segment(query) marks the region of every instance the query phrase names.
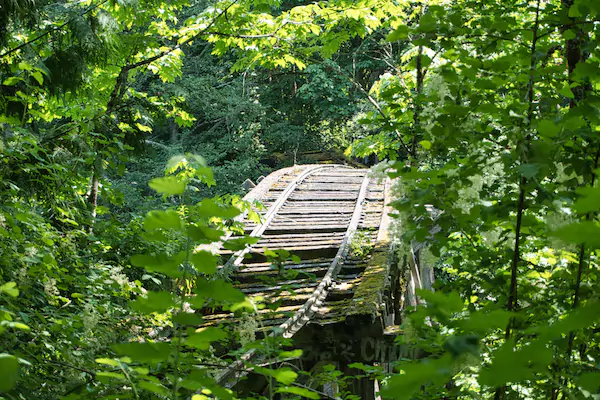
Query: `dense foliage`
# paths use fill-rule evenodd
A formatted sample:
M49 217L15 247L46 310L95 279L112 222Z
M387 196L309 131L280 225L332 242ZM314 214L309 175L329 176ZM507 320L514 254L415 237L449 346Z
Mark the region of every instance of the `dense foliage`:
M431 255L423 254L423 258L437 257L441 293L420 293L427 306L410 315L404 325L412 333L406 336L431 354L426 361L401 366L405 374L390 378L385 394L408 398L419 392L418 398L525 398L530 399L597 398L600 379L597 323L600 317L598 256L600 228L595 218L600 207L597 184L599 149L599 104L598 3L589 1L469 2L415 6L411 21L393 31L387 39L410 41L411 45L397 74L384 78L376 89L382 110L373 123L380 123L389 144L382 152L391 156L396 148L408 161L392 164L392 176L400 178L400 199L393 204L405 217L401 228L404 240L429 240ZM431 234L432 222L427 205L434 205L438 232Z
M401 339L426 351L424 360L406 360L391 368L354 365L382 382L384 398L581 399L600 397L599 223L600 89L600 3L594 0L410 1L373 0L320 2L107 0L87 1L7 0L0 5L0 392L5 398L231 398L233 393L215 384L214 376L225 362L214 349L236 343L227 359L239 357L241 344L274 359L293 357L272 340L256 341L242 331L194 330L203 307L221 307L250 315L258 309L216 272L217 259L205 249L238 227L233 218L249 208L239 198L241 182L301 160L305 151L320 150L360 157L377 156L397 181L398 239L407 248L414 239L430 244L418 257L436 264L437 292L422 291L417 311L406 309ZM296 382L296 371L247 365L271 381L269 394L315 398L323 395ZM243 247L249 240L233 240L225 246Z

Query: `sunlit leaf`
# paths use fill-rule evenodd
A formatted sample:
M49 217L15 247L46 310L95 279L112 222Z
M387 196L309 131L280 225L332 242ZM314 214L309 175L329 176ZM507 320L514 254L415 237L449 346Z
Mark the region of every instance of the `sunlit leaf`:
M297 395L305 398L312 399L319 399L321 398L319 394L313 391L308 388L292 386L287 386L283 387L278 387L275 392L278 393L287 393Z
M144 229L148 230L148 231L161 228L164 229L173 229L178 230L183 228L183 222L178 213L174 210L167 210L165 211L155 210L148 212L144 221Z
M567 243L581 244L584 243L594 248L600 248L600 225L592 221L581 221L568 224L549 233Z
M149 181L149 185L152 189L161 194L168 195L179 195L184 193L186 186L186 184L173 176L166 176L168 177L155 178Z
M579 213L583 214L600 210L600 187L582 187L575 190L581 197L578 198L574 205L575 210Z
M96 378L99 380L103 382L108 382L112 379L122 380L123 381L127 379L123 373L107 371L100 371L96 373Z
M234 288L232 284L223 280L214 280L198 279L195 291L198 295L207 298L211 298L218 301L240 302L244 300L245 296L242 292L235 288Z
M20 372L19 363L18 359L14 356L9 354L4 353L0 353L0 393L5 393L11 391L15 387L18 380Z
M208 218L213 217L217 217L226 219L233 218L240 214L240 210L235 207L223 205L219 203L213 199L203 199L194 209L195 213L196 213L202 217Z
M144 297L140 296L135 300L130 303L130 307L134 310L142 313L163 312L175 306L174 296L169 292L164 291L156 292L149 291Z
M429 141L427 140L423 140L419 142L419 143L423 148L427 150L431 149L432 145L433 144Z
M197 271L206 274L213 274L216 272L218 259L217 256L207 251L198 251L190 256L190 260L196 270Z
M184 342L185 346L193 347L201 350L205 350L209 348L211 342L222 340L227 338L227 334L219 328L211 327L205 327L197 330L186 338Z
M389 42L393 42L401 40L407 39L409 35L409 27L405 25L401 25L398 27L387 36L386 39Z
M553 122L549 120L543 120L539 122L537 130L541 136L549 137L553 137L557 135L560 131L560 127L558 126Z
M224 234L222 230L212 228L205 226L200 225L196 226L192 225L193 226L189 226L187 232L190 239L204 243L211 243L215 241L219 241Z
M140 387L140 388L161 396L165 396L165 397L169 395L169 390L163 385L157 383L141 380L136 384Z
M4 293L12 297L16 297L19 295L19 291L15 282L8 282L0 286L0 294Z
M288 367L279 368L273 369L259 367L255 367L254 372L267 376L275 378L278 382L284 385L289 385L295 381L298 376L299 375Z
M99 358L95 360L95 362L100 364L112 366L117 367L119 366L119 361L114 359L104 358Z
M229 250L236 251L243 250L246 246L258 243L260 238L256 237L246 236L240 238L230 239L223 243L224 248Z
M165 254L150 255L135 255L131 257L131 264L137 266L142 267L151 272L156 272L161 273L170 277L180 277L184 274L179 270L180 261L169 257Z
M517 383L532 379L539 373L544 372L553 359L553 351L546 344L540 341L534 341L514 350L514 343L510 342L504 344L492 353L492 363L487 367L482 370L479 376L479 382L483 385L494 387L498 387L510 383Z

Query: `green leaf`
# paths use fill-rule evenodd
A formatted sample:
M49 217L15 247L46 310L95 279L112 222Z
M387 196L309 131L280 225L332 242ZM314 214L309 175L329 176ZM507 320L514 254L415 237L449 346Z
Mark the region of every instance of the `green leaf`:
M591 301L583 305L572 311L566 316L548 326L540 326L531 328L530 332L534 333L539 337L547 341L559 338L564 335L572 331L575 331L586 328L593 325L600 320L600 304L596 301Z
M218 301L240 302L245 299L245 295L231 284L222 280L214 280L198 279L195 291L199 296L206 298L211 298Z
M30 327L25 324L20 322L8 321L1 321L0 326L8 328L18 329L26 331L31 331Z
M8 282L1 286L0 287L0 294L4 293L12 297L16 297L19 295L19 291L15 282Z
M354 368L359 369L365 371L371 367L364 365L366 364L355 362L357 363L352 363L347 366L350 368Z
M423 385L432 383L439 384L444 383L451 374L451 357L448 355L438 359L429 359L402 367L405 373L392 376L383 388L382 393L385 398L401 399L408 400L414 398L413 394L420 390Z
M187 346L196 348L200 350L205 350L209 348L211 342L222 340L227 338L227 334L219 328L211 327L205 327L197 330L192 334L185 339L184 344Z
M278 387L275 392L278 393L288 393L297 395L305 398L314 399L320 399L319 394L307 388L291 386L287 386L283 387Z
M578 213L583 214L600 210L600 187L581 187L575 190L581 197L575 202L573 207Z
M545 372L548 365L552 364L553 356L552 349L547 347L546 344L540 341L533 341L516 350L513 349L515 343L509 342L504 344L492 353L492 362L490 366L481 370L479 377L480 384L492 387L498 387L508 383L516 383L535 378L537 374Z
M174 300L174 297L171 293L164 291L158 292L148 292L146 297L139 297L134 301L130 302L130 307L137 312L148 314L154 312L164 312L171 308L173 308L176 304Z
M566 225L550 233L551 235L560 239L568 243L580 244L585 243L594 248L600 248L600 226L596 223L592 221L581 221Z
M116 344L112 346L112 347L116 353L130 357L133 360L139 362L156 362L165 361L168 359L171 352L170 344L162 342L158 343L146 342L142 343L134 342L130 343Z
M206 227L208 226L199 226L189 225L187 233L191 240L207 243L211 243L215 241L219 241L224 234L222 230Z
M427 150L431 149L432 145L433 144L429 141L427 140L423 140L419 142L419 143L423 148Z
M40 71L35 71L31 73L31 75L41 86L43 83L43 76Z
M153 276L148 274L144 274L142 277L142 280L152 280L155 284L160 285L161 283L161 281Z
M152 132L152 128L148 126L139 123L135 123L135 125L138 129L139 131L144 132Z
M455 358L460 356L464 354L472 354L478 357L479 353L479 336L475 335L464 335L460 336L451 336L447 338L443 345L444 349L448 351Z
M30 63L23 61L22 61L18 63L18 68L22 70L30 71L34 68L33 67Z
M558 93L568 98L573 99L574 99L574 95L569 85L565 85L565 86L558 90Z
M131 257L131 263L135 266L142 267L151 272L157 272L172 277L177 278L183 276L182 272L179 269L180 261L170 258L165 254L161 253L156 255L135 255Z
M104 358L99 358L95 360L96 363L106 365L117 367L119 366L119 361L114 359Z
M169 390L164 386L160 384L152 382L141 380L137 382L137 384L139 388L141 388L150 392L163 396L167 397L169 394Z
M592 393L597 393L600 386L600 372L585 372L576 379L577 385L588 391Z
M4 80L2 84L5 86L13 86L20 82L25 80L21 77L17 76L12 76L14 77L10 77L5 80Z
M401 25L398 27L387 36L386 39L389 42L393 42L407 39L409 36L409 27L406 25Z
M133 367L132 370L136 372L136 373L140 375L144 375L144 376L149 374L149 369L144 367ZM124 359L130 360L128 363L132 362L128 357L124 357L121 359L123 363L124 361L125 363Z
M111 379L115 379L124 381L126 379L124 374L116 372L104 371L100 371L96 373L96 378L102 382L108 383Z
M303 352L301 349L294 349L296 350L288 351L283 351L279 352L278 357L285 359L290 358L298 358L302 356Z
M539 122L537 129L539 134L544 137L554 137L559 134L561 128L552 121L548 120L543 120Z
M459 294L455 292L451 292L447 294L440 292L433 292L422 288L421 290L417 290L417 294L427 302L427 307L433 309L446 316L449 316L455 313L462 311L464 303Z
M563 34L564 39L567 40L575 39L576 38L576 34L573 30L569 29L570 30L566 30Z
M197 168L195 171L195 175L201 182L205 183L209 187L214 185L215 183L213 171L208 167L204 167L202 168Z
M518 168L520 174L526 178L529 179L533 178L538 173L539 169L539 165L535 164L530 164L526 163L524 164L520 164Z
M484 334L496 329L505 329L508 323L513 314L511 312L503 310L492 310L494 311L486 312L480 311L471 313L467 319L459 321L457 324L466 332L476 332L482 334Z
M187 162L185 155L175 155L170 158L167 163L165 168L165 172L168 173L173 173L179 168L184 166Z
M264 368L260 367L255 367L254 372L261 374L265 376L269 376L274 378L280 383L284 385L289 385L293 383L297 378L298 374L289 368L287 367L275 369Z
M260 238L256 237L248 236L239 238L231 239L223 243L223 248L229 250L236 251L243 250L246 246L258 243Z
M15 387L17 382L19 378L19 372L20 368L18 359L14 356L6 353L0 353L0 393L6 393L10 391Z
M183 222L180 217L178 213L174 210L167 210L165 211L155 210L147 213L144 222L144 229L148 231L161 228L164 229L169 229L180 230L183 226Z
M230 306L230 311L235 312L239 310L244 310L250 312L251 312L255 311L256 307L250 300L250 299L246 298L246 299L240 302L235 303Z
M231 206L227 206L220 204L213 199L204 199L199 203L197 204L194 210L199 216L207 218L213 217L217 217L226 219L230 219L235 217L241 213L239 209L235 207Z
M191 255L190 260L196 270L201 273L208 274L213 274L216 272L218 259L217 256L208 251L201 250Z
M197 369L193 369L185 379L181 382L181 386L192 391L197 391L203 389L208 389L215 398L221 400L237 399L230 390L222 388L208 375L206 370Z
M268 258L273 258L277 259L279 255L278 254L278 253L274 251L267 248L266 247L263 251L263 254Z
M149 185L152 189L159 193L169 196L174 195L179 195L184 193L186 186L185 182L179 181L175 176L166 176L168 177L155 178L149 181Z
M568 16L571 18L575 18L583 16L582 15L579 9L578 4L572 4L569 8L568 12Z

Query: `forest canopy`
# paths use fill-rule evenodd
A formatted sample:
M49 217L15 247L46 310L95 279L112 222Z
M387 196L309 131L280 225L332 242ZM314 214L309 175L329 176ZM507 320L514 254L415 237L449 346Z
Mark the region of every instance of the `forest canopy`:
M213 328L191 333L202 317L187 310L222 307L252 316L259 310L218 271L219 259L206 249L243 230L235 218L252 212L254 205L242 200L242 184L288 165L312 163L319 156L339 162L373 164L394 180L394 239L398 271L415 241L428 243L417 257L435 268L435 291L420 290L418 305L403 308L400 340L424 351L421 360L401 360L390 366L354 364L359 373L380 383L383 399L600 399L600 222L600 164L600 2L595 0L501 0L497 1L327 0L311 2L267 0L190 1L132 0L2 0L0 12L0 397L9 399L234 398L238 395L215 381L216 373L244 353L239 348L227 355L215 354L215 344L230 339L240 343L243 333ZM301 384L294 369L241 364L270 380L269 398L323 398L323 390ZM248 344L274 357L292 358L288 343L266 338ZM356 398L344 385L352 379L331 368L317 373L319 382L340 382L339 398ZM248 238L225 243L233 250L253 242Z

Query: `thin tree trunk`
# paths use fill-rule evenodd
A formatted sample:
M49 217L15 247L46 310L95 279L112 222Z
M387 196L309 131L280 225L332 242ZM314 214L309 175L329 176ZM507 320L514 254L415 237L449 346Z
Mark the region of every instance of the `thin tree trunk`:
M565 57L568 75L569 84L573 83L573 73L578 63L585 61L587 57L582 50L584 44L589 38L587 34L580 28L575 25L568 28L575 31L575 37L565 41ZM580 291L583 272L586 266L586 250L585 243L582 243L579 250L578 263L572 309L577 309L580 299ZM571 89L573 96L570 102L570 108L574 108L580 102L586 98L587 94L591 89L589 83L581 86L577 86ZM575 332L570 332L569 334L566 354L567 362L570 361L575 336ZM562 0L562 5L563 9L567 14L574 1L572 0ZM551 396L551 400L558 400L560 391L558 387L554 385ZM594 161L594 169L598 168L598 158L600 154L599 148ZM564 375L561 381L563 386L567 384L567 379ZM595 176L592 172L591 185L593 187L595 180ZM575 21L575 18L569 18L569 25ZM589 212L586 216L586 221L592 217ZM566 397L565 393L561 393L563 397ZM562 32L568 29L563 27Z
M526 198L525 189L528 180L522 175L519 184L519 194L517 216L515 232L515 242L511 267L511 274L510 287L507 305L507 311L513 311L517 308L518 292L518 286L517 282L518 274L518 268L520 257L522 218L526 206L525 202ZM533 120L533 99L535 82L534 77L536 66L536 49L538 37L540 6L541 0L537 0L535 20L533 28L533 36L530 51L530 65L528 87L527 93L528 101L527 128L530 128ZM494 400L499 400L504 398L507 387L504 386L495 390ZM514 321L512 317L508 323L505 333L505 340L509 341ZM529 133L525 139L524 146L529 147L530 139Z
M417 151L417 147L420 131L420 118L422 109L421 98L423 90L424 78L424 74L422 62L423 50L423 46L419 46L416 61L416 97L413 114L413 136L411 142L411 155L412 159L411 164L416 165Z

